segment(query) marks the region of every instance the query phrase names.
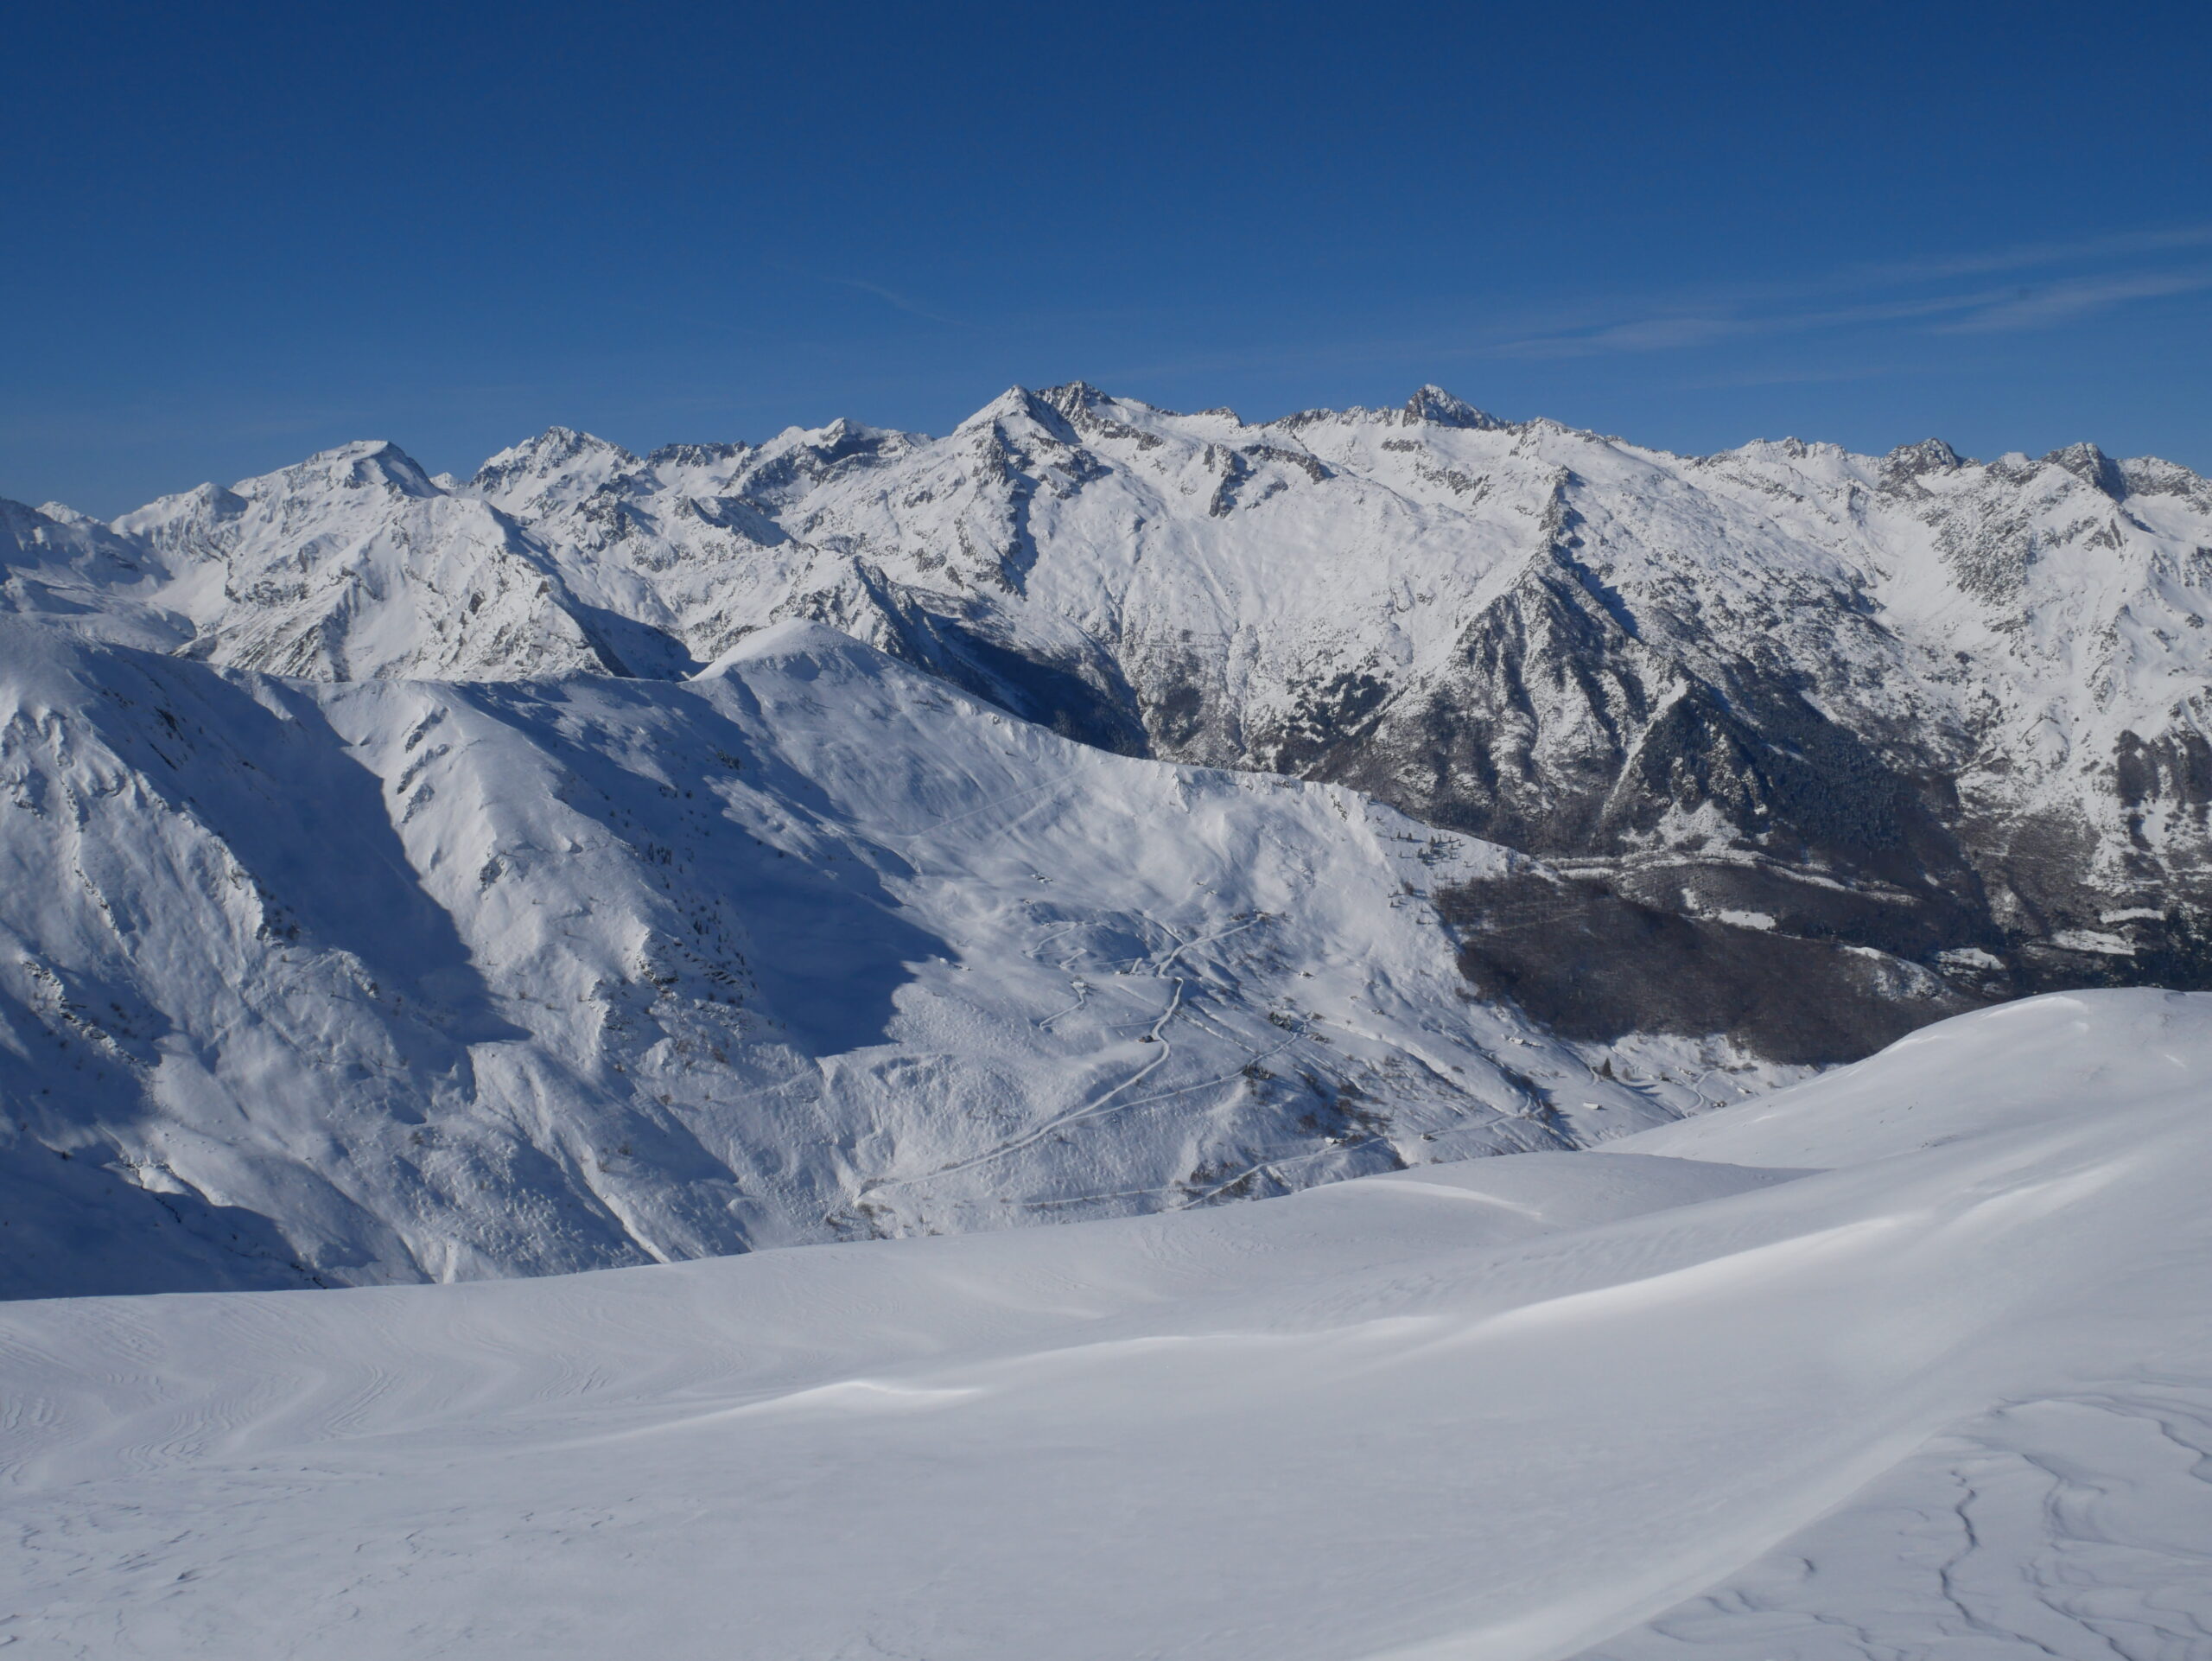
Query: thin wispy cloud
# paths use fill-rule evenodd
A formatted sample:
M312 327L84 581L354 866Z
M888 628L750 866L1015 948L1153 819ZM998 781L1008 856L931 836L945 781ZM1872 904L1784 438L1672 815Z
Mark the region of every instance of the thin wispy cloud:
M1870 281L1910 282L2035 269L2212 246L2212 225L2122 233L2070 241L2014 245L2000 249L1953 257L1875 264L1838 275L1846 281L1854 276Z
M855 278L832 277L826 280L836 285L872 296L903 313L932 322L963 328L977 328L982 325L942 313L881 284Z
M1989 307L1944 327L1947 333L1990 332L2046 327L2136 301L2200 292L2212 288L2212 271L2201 270L2139 274L2057 283Z
M1676 314L1640 318L1583 332L1541 336L1506 342L1497 349L1500 355L1536 358L1573 357L1691 348L1733 339L1944 317L1993 305L2018 291L2008 290L1761 315Z
M2212 272L2200 267L2142 269L2145 258L2212 246L2212 226L2195 226L2074 241L2025 245L1945 258L1857 266L1798 284L1684 296L1610 318L1504 340L1492 349L1497 356L1552 359L1692 350L1733 340L1888 324L1919 324L1944 334L1995 333L2056 326L2132 302L2212 290ZM1912 293L1969 276L1989 277L2122 260L2136 262L2134 268L2069 276L2045 283ZM1842 296L1854 290L1866 296L1853 304L1802 304L1818 296Z
M1830 385L1888 379L1929 372L1929 366L1881 362L1843 366L1829 366L1788 371L1758 372L1695 378L1673 383L1680 391L1717 391L1785 386Z

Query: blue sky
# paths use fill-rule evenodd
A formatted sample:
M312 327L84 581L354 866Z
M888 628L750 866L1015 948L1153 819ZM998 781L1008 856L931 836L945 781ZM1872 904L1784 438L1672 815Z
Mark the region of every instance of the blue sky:
M2082 439L2212 468L2212 26L2197 9L1997 6L702 5L102 5L10 9L0 116L0 494L112 512L203 479L242 477L353 436L392 437L433 468L457 468L556 421L643 448L679 438L753 437L836 417L940 431L1007 385L1080 379L1177 408L1230 404L1254 419L1311 405L1395 402L1428 379L1509 417L1537 414L1694 452L1786 433L1878 449L1936 433L1974 455Z

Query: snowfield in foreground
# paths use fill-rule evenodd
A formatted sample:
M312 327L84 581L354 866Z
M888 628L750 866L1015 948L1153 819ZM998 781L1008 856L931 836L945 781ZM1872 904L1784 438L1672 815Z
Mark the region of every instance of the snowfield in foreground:
M2193 1658L2212 1653L2212 996L2124 990L2042 997L1954 1020L1794 1090L1579 1153L1529 1153L1354 1180L1267 1202L1035 1230L817 1248L518 1282L19 1303L0 1310L9 1552L0 1645L25 1658L758 1657L823 1661L1131 1661L1131 1658Z

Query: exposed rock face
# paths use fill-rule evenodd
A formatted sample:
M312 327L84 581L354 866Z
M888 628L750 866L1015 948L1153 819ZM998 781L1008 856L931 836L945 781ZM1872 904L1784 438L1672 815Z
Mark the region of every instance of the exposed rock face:
M261 480L171 500L105 528L54 525L48 544L100 535L156 576L111 581L118 602L186 619L192 655L312 676L680 675L775 619L823 620L1061 734L1113 750L1351 784L1426 822L1524 850L1548 874L1452 899L1475 977L1583 1031L1725 1032L1789 1060L1842 1060L1924 1019L2033 989L2143 981L2206 985L2212 903L2212 485L2171 462L2109 458L2090 445L1974 463L1935 439L1875 458L1789 440L1687 459L1541 422L1503 423L1431 386L1395 410L1313 411L1255 425L1223 410L1178 416L1079 385L1005 395L941 440L838 424L747 445L677 445L643 458L564 429L494 457L472 481L432 480L388 446L353 446Z

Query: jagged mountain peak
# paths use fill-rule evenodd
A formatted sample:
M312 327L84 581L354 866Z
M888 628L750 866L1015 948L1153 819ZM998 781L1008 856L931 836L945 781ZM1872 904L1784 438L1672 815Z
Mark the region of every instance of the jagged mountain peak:
M2127 459L2120 463L2131 495L2179 497L2202 509L2212 510L2212 481L2187 468L2157 456L2149 455Z
M132 541L98 519L52 501L38 507L0 497L0 536L14 543L18 557L38 557L48 554L73 557L94 552L132 565L132 557L142 551Z
M1899 479L1915 477L1934 472L1954 470L1967 464L1947 442L1932 436L1917 442L1897 446L1882 458L1881 468L1885 474Z
M772 504L786 502L827 479L856 467L868 467L894 460L930 442L914 434L869 426L841 417L819 429L789 427L771 436L745 457L733 481L747 498Z
M1408 418L1436 425L1483 431L1510 430L1513 424L1468 404L1437 385L1429 382L1417 390L1406 402L1403 411Z
M251 505L247 497L231 488L208 482L157 500L113 521L113 527L120 533L141 539L164 550L205 553L216 528L245 514Z
M172 651L191 638L191 626L156 596L174 575L162 552L86 514L51 503L40 509L0 498L0 611L90 637L156 651Z
M1060 434L1071 429L1085 442L1133 441L1147 450L1173 437L1194 438L1185 428L1193 418L1140 399L1110 394L1090 384L1079 381L1038 391L1034 397L1066 424L1046 423L1049 430ZM1195 442L1214 442L1218 433L1195 437Z
M1044 433L1058 444L1079 442L1069 412L1052 394L1031 390L1013 385L956 427L954 436L960 437L994 430L1030 430ZM1085 400L1069 400L1077 412L1088 412L1092 406Z
M534 437L488 457L466 485L467 493L515 513L541 512L582 500L638 468L639 459L625 448L579 430L556 425Z
M0 525L4 525L20 535L32 533L41 522L53 519L44 509L0 496Z
M230 487L232 493L251 500L301 494L321 488L345 491L374 490L411 498L430 498L443 494L424 468L397 444L388 440L364 440L347 442L317 453L293 466L239 481Z
M685 469L731 467L753 452L754 447L741 441L704 442L680 442L660 445L647 454L645 462L653 468Z
M1621 441L1586 428L1579 428L1549 417L1536 416L1502 429L1516 436L1516 448L1534 449L1541 448L1546 441L1564 439L1621 451L1629 448ZM1646 453L1656 455L1668 455L1667 452L1653 450Z
M479 470L480 479L487 472L505 472L521 465L544 470L559 467L583 455L605 456L627 466L639 459L624 447L583 430L556 424L522 443L507 448L487 459Z
M804 449L825 452L843 452L855 446L895 441L907 442L920 442L920 436L900 430L879 427L840 416L821 426L810 429L794 426L784 429L758 449L764 453L772 449Z
M166 509L178 511L230 509L247 500L237 488L207 481L184 491L162 497L137 511L139 515ZM135 516L125 515L125 520Z
M1109 410L1122 402L1086 381L1075 380L1039 390L1035 395L1066 415L1071 416L1078 411Z
M2122 468L2093 442L2082 442L2054 449L2041 459L2044 464L2057 467L2075 475L2117 502L2125 499L2128 493L2128 482Z

